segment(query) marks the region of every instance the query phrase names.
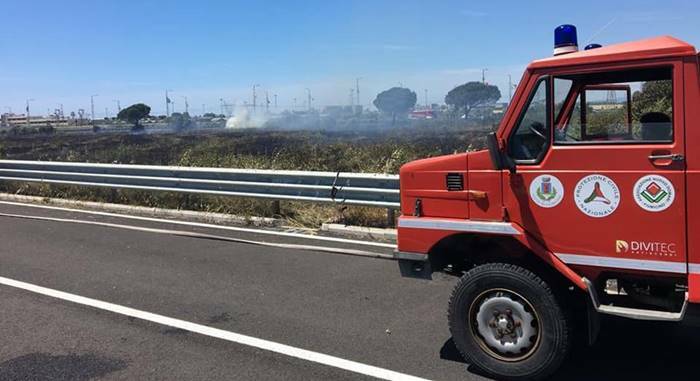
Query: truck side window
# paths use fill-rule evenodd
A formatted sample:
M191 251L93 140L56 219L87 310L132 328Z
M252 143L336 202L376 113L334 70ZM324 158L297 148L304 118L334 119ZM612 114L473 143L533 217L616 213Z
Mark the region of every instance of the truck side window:
M568 144L585 143L590 144L639 143L665 143L673 141L673 93L671 69L661 68L590 74L568 77L574 81L574 88L577 89L576 101L568 117L560 119L559 127L555 132L555 144Z
M547 147L549 142L550 130L548 112L548 79L541 79L530 97L530 100L525 112L521 117L517 127L510 137L508 145L508 150L510 157L517 161L525 162L537 160L543 154Z
M555 120L559 120L561 117L560 113L563 111L563 108L573 85L573 81L571 79L563 78L554 78L553 85L554 106L554 110Z

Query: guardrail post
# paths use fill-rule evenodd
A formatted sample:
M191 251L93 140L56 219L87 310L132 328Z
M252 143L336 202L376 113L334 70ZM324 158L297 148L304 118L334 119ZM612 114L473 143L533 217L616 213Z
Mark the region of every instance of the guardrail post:
M395 223L395 210L390 208L388 209L387 210L387 225L390 227L394 227Z
M281 208L280 201L278 200L274 200L272 204L272 212L274 216L278 216L281 215Z

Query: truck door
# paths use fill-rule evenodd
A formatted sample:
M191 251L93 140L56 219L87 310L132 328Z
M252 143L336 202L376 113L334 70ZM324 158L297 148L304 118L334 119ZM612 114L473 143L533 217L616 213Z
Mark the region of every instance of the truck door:
M633 68L618 66L576 73L563 71L554 75L535 76L530 82L530 97L520 116L515 120L506 144L509 156L516 162L516 173L504 175L504 203L511 220L520 224L533 236L542 242L563 261L584 272L593 270L630 271L644 270L683 276L687 273L686 256L685 174L683 93L681 64L674 62L658 62Z

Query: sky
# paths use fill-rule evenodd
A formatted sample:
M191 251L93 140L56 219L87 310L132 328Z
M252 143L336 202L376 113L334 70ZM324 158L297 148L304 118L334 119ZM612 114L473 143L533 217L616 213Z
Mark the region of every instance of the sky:
M505 101L508 96L509 75L516 84L529 61L552 55L554 27L568 22L577 26L580 46L590 42L609 44L662 35L672 35L697 46L700 42L700 2L696 1L514 1L384 1L380 0L310 1L210 1L102 0L84 1L4 0L0 25L0 112L23 113L28 98L34 114L46 114L63 104L66 115L81 108L90 113L90 95L94 96L96 118L116 113L118 99L123 107L140 101L152 106L152 115L165 113L164 90L169 89L177 111L183 111L186 96L191 114L220 111L220 99L237 104L252 103L252 87L257 84L258 103L264 102L265 92L278 95L278 108L303 107L310 89L314 106L350 104L351 89L360 77L360 104L369 105L378 92L394 86L409 87L417 93L419 105L425 103L426 89L429 103L442 103L447 92L458 84L481 79L484 67L486 81L499 87Z

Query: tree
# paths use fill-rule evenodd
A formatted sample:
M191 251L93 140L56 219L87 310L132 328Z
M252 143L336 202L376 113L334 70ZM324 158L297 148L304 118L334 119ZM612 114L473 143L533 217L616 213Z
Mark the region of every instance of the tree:
M658 81L648 81L643 83L640 90L633 93L632 98L632 108L633 120L638 122L643 114L650 112L659 112L667 114L672 119L672 80L660 80Z
M392 115L392 125L395 124L397 115L402 114L408 114L409 111L413 109L417 101L417 97L416 93L407 88L398 87L394 87L378 94L373 103L381 112Z
M468 118L470 112L473 108L498 101L501 97L501 93L497 86L496 86L474 81L475 82L468 82L449 91L445 98L445 103L458 109L462 109L464 113L464 119Z
M151 108L143 103L139 103L130 106L121 110L117 115L117 119L131 123L135 124L131 129L135 131L144 129L140 124L140 120L150 115Z
M173 112L170 117L170 125L173 129L177 131L181 131L192 128L194 123L192 121L189 113L185 112L186 113Z

